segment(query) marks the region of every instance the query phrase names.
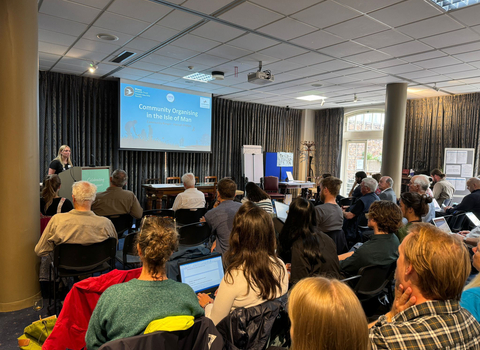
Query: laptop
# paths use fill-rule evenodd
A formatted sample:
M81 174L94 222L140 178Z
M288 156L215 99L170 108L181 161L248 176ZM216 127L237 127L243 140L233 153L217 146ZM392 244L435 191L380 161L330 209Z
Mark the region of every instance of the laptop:
M433 198L433 203L435 208L435 212L443 212L443 210L440 206L435 198Z
M452 234L454 234L453 233L450 228L444 217L439 217L432 219L433 222L436 227L447 233Z
M212 293L218 288L224 276L224 271L221 253L211 255L187 261L178 264L180 272L180 279L182 283L186 283L193 289L195 293L201 292L206 293Z
M289 205L286 204L279 201L274 201L275 208L276 214L278 219L284 223L285 223L288 213Z
M292 173L290 171L286 171L286 174L289 182L293 182L294 180Z
M476 227L480 226L480 221L477 216L473 213L471 212L467 212L466 215L467 217L474 226Z

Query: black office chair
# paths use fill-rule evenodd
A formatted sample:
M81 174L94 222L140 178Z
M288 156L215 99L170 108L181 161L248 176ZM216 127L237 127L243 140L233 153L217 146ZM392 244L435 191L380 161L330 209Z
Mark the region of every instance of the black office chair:
M134 218L129 214L125 214L104 216L107 218L111 220L116 230L118 237L119 238L123 237L123 233L127 232L127 234L132 227Z
M54 302L55 314L57 314L57 306L56 297L57 299L56 283L57 279L63 277L76 277L82 275L92 275L95 273L114 269L117 240L116 238L111 237L102 242L96 243L90 245L74 244L66 243L55 246L53 254L53 260L50 267L50 279L53 271L53 280ZM49 296L49 305L51 305L51 299Z
M123 269L127 269L127 266L131 266L134 268L141 266L141 261L137 253L136 238L139 232L134 232L129 234L125 237L122 251L117 251L115 256L116 260L120 262L123 266Z
M465 229L469 228L468 227L468 221L465 213L458 213L460 214L453 215L451 224L449 224L451 231L456 233L461 231L464 229L464 225L466 224Z
M337 203L342 207L344 206L348 206L353 205L356 199L355 197L347 197L340 199L341 200Z
M325 234L332 238L336 245L337 249L337 255L339 255L347 252L348 251L348 247L346 239L345 234L342 230L335 230L333 231L325 232Z
M144 210L142 217L142 218L148 215L151 215L163 217L172 217L172 219L175 215L175 213L173 210L169 209L153 209L151 210Z
M199 245L208 241L211 235L211 230L209 226L204 222L199 222L180 227L178 231L180 238L179 240L180 246L194 246Z
M199 222L201 218L205 215L206 211L207 211L206 208L197 208L195 209L179 209L175 211L175 218L177 223L182 225L186 225Z

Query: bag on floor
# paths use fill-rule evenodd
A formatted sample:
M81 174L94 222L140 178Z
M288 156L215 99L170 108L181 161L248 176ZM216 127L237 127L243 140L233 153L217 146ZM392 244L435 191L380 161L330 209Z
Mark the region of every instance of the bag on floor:
M28 350L41 350L43 344L52 331L56 322L57 318L56 315L36 321L31 324L24 329L24 334L18 338L18 344L21 349Z

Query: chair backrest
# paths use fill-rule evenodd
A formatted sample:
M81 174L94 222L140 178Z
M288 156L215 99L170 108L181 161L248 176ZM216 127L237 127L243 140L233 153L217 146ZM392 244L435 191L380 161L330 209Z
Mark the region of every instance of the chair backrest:
M132 228L133 222L133 217L128 213L126 214L112 215L106 216L107 218L111 220L116 230L117 234L119 237L126 231L127 231Z
M139 232L138 231L129 234L125 237L124 241L123 250L123 256L125 262L126 260L126 255L138 255L136 244L136 238Z
M166 180L167 185L169 183L181 183L181 178L179 177L167 177Z
M205 176L204 181L207 182L212 182L217 183L217 176Z
M359 270L359 274L361 276L358 282L355 286L354 290L360 300L373 297L379 294L393 279L396 266L396 261L389 265L372 265L364 267Z
M278 192L278 184L279 182L278 177L271 176L267 176L265 177L264 178L264 188L265 192Z
M466 218L467 218L465 213L459 213L461 214L454 215L452 219L452 224L450 225L449 223L450 228L452 232L457 232L461 231L465 222Z
M180 238L179 241L180 245L185 246L192 246L199 245L207 241L211 235L211 230L209 226L204 222L198 222L192 224L186 225L179 228L179 234Z
M81 271L84 270L90 270L108 261L112 267L114 267L117 239L112 237L111 237L102 242L96 243L89 245L62 243L54 247L54 266L58 268Z
M175 215L175 213L173 210L169 209L153 209L151 210L144 210L142 217L142 218L148 215L153 215L163 217L172 217L172 219Z
M187 224L195 223L199 222L206 212L206 208L197 208L195 209L179 209L175 211L175 217L178 224L189 225Z
M348 251L348 247L346 239L345 234L342 230L333 230L335 231L323 232L328 236L333 239L337 248L337 255L343 254L344 253Z

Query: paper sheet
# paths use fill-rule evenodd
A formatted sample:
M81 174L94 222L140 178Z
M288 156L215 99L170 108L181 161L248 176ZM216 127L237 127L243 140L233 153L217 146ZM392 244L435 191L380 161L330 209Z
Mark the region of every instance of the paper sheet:
M446 165L446 174L453 175L460 175L461 173L461 165Z
M464 177L469 178L473 176L473 168L472 164L462 164L462 169L461 176Z
M457 152L455 151L447 151L446 154L446 161L444 162L451 164L456 164L457 162Z
M467 162L467 151L458 151L457 154L457 164L466 164Z

